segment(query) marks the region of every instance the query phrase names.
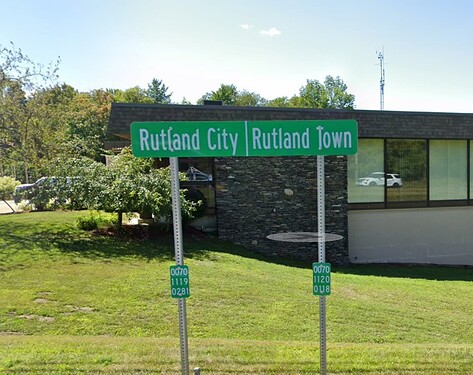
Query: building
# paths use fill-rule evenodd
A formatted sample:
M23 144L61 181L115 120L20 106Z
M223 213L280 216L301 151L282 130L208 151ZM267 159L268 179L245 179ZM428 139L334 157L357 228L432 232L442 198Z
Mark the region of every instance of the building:
M343 236L343 240L327 243L327 259L334 263L384 263L417 263L473 265L473 114L431 113L352 110L330 110L220 106L113 104L109 124L109 136L122 146L130 138L129 129L132 121L198 121L354 119L358 122L358 154L351 156L331 156L325 158L326 232ZM252 250L270 255L316 260L317 246L274 242L265 238L270 234L292 231L317 231L316 157L256 157L252 158L227 158L180 160L183 171L193 167L214 177L209 181L196 181L190 186L198 186L204 193L209 209L216 214L218 226L218 237L243 245ZM110 141L107 147L113 147L114 141Z

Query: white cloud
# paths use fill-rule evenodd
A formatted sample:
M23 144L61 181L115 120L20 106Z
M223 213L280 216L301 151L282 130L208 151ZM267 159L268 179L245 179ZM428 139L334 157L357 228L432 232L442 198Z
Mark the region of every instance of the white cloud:
M281 34L281 31L273 27L268 30L261 30L260 33L261 35L271 37L277 36Z
M245 24L241 24L240 27L245 30L248 30L253 28L254 27L253 25Z

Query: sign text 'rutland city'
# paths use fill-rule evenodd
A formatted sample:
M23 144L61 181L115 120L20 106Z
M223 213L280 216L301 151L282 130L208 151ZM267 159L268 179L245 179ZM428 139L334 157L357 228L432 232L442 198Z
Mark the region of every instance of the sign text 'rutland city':
M273 156L332 155L347 155L356 153L358 140L356 120L292 120L288 121L202 121L176 122L135 122L131 124L131 135L133 154L138 157L194 157Z

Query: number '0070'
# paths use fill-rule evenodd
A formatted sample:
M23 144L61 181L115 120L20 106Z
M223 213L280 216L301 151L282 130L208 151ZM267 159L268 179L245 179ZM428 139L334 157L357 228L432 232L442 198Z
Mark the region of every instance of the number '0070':
M178 267L174 268L171 268L171 272L170 270L171 276L188 276L188 269L183 267L184 268Z

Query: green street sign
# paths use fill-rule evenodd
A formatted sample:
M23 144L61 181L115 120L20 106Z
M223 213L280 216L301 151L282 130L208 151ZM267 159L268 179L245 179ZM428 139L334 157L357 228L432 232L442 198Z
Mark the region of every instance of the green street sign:
M190 290L189 271L188 266L184 265L176 265L170 267L171 294L171 298L188 298L190 295Z
M207 121L169 122L132 122L131 127L131 138L133 154L137 157L190 157L283 156L336 155L348 155L357 153L358 135L357 122L353 120L300 120L278 121Z
M313 294L317 296L323 296L330 295L331 291L331 267L330 263L320 263L316 262L312 264L313 272Z

